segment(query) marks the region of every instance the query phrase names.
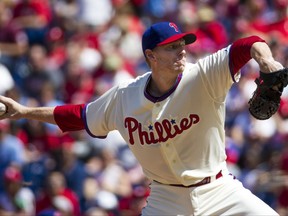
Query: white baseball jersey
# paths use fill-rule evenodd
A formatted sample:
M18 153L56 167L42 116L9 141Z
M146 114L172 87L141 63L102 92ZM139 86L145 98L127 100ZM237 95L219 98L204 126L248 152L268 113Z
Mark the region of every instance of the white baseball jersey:
M173 88L163 96L156 98L150 95L146 90L147 84L151 78L151 71L125 84L112 88L97 100L90 103L86 106L86 129L91 136L104 137L112 130L118 130L121 134L142 166L144 171L148 178L167 184L177 184L190 185L198 182L208 176L216 175L222 169L226 169L225 138L224 124L225 116L225 98L233 82L229 68L229 46L200 60L195 64L187 63L184 72L180 74Z

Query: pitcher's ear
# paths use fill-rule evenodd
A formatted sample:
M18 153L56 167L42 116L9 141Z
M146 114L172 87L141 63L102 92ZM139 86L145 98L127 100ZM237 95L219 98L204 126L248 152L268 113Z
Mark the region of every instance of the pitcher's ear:
M145 53L146 57L150 60L154 60L155 58L155 56L152 50L148 49L145 51Z

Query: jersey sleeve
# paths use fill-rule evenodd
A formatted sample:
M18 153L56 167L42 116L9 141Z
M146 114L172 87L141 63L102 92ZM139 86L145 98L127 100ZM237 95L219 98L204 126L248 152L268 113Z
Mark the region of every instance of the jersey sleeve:
M232 45L230 49L229 56L229 65L232 76L233 79L234 75L238 73L238 72L251 58L250 50L252 46L255 42L264 42L266 41L257 36L249 36L251 37L242 38L235 41Z
M200 70L202 77L203 82L204 82L207 89L212 98L220 102L224 101L227 93L233 83L239 81L241 75L240 70L251 58L250 50L252 46L255 42L266 42L258 36L249 36L251 37L242 38L237 40L232 44L220 50L219 51L204 58L199 61Z
M100 97L94 101L90 103L88 103L85 107L84 116L85 126L86 130L90 136L100 138L106 138L107 134L111 131L116 129L117 104L117 99L118 87L116 86L106 92Z
M202 81L205 87L212 99L219 102L224 102L225 98L228 91L231 87L234 82L232 78L231 79L231 74L229 66L229 53L231 46L229 46L223 49L222 49L217 52L207 56L204 58L199 60L198 63ZM234 74L234 79L237 80L240 78L240 73Z

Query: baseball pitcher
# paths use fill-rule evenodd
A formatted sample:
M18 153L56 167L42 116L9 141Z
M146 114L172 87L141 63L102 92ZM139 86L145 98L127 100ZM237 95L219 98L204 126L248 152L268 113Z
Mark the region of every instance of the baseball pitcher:
M143 53L151 70L143 75L114 87L96 100L87 104L67 105L52 107L26 107L4 96L0 96L0 101L6 105L7 111L0 119L8 118L16 120L22 118L32 119L56 124L64 131L85 130L93 137L105 138L110 131L115 130L119 131L140 163L146 176L151 180L151 193L147 200L147 204L141 215L278 215L274 210L246 189L228 170L226 164L224 123L225 119L225 98L231 86L241 78L240 70L252 57L259 65L260 72L256 82L258 86L249 103L249 109L252 115L259 119L268 119L278 110L280 99L283 89L287 84L287 70L273 58L269 47L264 40L257 36L252 36L240 39L215 53L204 57L195 63L187 62L187 54L184 46L196 42L196 36L192 33L182 33L175 23L167 22L161 22L152 25L144 32L142 40Z

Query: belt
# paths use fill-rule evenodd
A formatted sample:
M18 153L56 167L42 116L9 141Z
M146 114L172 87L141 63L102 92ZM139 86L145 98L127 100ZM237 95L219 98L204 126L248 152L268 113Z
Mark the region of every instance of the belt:
M166 184L159 182L155 180L152 180L160 184L169 185L169 186L182 187L186 188L195 187L201 186L209 183L213 181L214 180L221 178L223 175L222 176L222 171L220 171L220 172L215 175L217 176L212 176L206 177L199 182L195 184L189 185L185 186L187 185L177 184Z

